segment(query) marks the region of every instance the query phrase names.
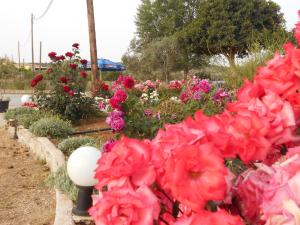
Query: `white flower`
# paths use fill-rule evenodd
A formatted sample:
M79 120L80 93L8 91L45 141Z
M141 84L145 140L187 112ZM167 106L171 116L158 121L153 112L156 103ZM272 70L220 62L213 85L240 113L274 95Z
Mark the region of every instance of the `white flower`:
M174 96L169 99L172 101L177 102L181 101L177 98L179 97Z

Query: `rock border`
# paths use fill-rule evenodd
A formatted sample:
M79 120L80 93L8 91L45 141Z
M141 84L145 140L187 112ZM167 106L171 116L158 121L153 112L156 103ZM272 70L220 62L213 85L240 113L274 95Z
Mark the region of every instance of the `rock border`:
M35 159L44 160L52 173L55 173L59 168L65 164L65 157L63 153L58 149L56 147L48 138L42 137L37 137L32 134L29 130L19 126L17 130L18 141L22 144L29 148L30 152L34 155ZM75 225L73 220L72 213L73 204L71 200L67 196L57 189L55 189L56 199L56 204L54 225ZM15 128L10 126L6 126L7 131L12 137L14 136ZM4 115L0 113L0 126L4 126L8 123L4 119Z

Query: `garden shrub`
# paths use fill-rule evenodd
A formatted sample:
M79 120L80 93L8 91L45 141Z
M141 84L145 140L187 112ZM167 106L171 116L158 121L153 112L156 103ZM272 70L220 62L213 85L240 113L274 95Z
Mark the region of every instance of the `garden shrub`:
M36 112L36 110L32 108L26 107L16 107L18 108L8 109L4 116L6 120L13 119L17 119L18 116L26 114L32 114Z
M169 99L174 96L178 96L180 94L181 90L175 89L169 89L168 86L162 85L157 89L157 90L159 94L161 100L165 100Z
M120 72L112 72L108 71L106 72L102 72L102 79L106 81L113 81L117 80L118 76L119 76Z
M24 80L16 80L14 82L13 81L14 89L19 90L24 90L26 86L26 82L25 84Z
M0 79L6 79L16 74L17 74L18 70L12 61L6 58L0 58Z
M63 153L67 155L71 155L72 152L78 148L82 146L88 146L99 147L99 145L94 138L88 137L78 136L80 137L71 137L66 139L59 143L58 147Z
M22 125L23 127L27 129L35 122L44 117L44 115L39 111L36 110L34 111L30 114L21 114L16 117L18 122L18 124Z
M47 183L51 186L56 188L60 190L66 194L68 196L69 196L72 201L75 202L78 194L78 189L71 180L68 175L66 165L65 165L58 169L58 170L55 174L51 174L48 179Z
M162 101L159 105L157 109L160 113L161 118L164 122L165 123L172 123L172 124L183 120L184 118L183 111L183 107L184 109L185 105L179 102L173 101L175 100L168 100Z
M136 138L153 138L156 134L158 130L162 126L161 122L157 117L153 116L146 116L145 113L145 109L137 97L133 95L129 95L127 99L122 105L124 112L126 112L124 119L125 119L125 127L123 131L123 134L129 137Z
M29 128L30 132L37 136L45 137L58 138L64 138L71 134L72 134L73 130L71 123L69 121L65 121L56 117L52 117L48 118L43 118L33 123Z
M81 95L77 97L73 96L67 96L55 94L48 96L50 95L36 95L36 99L40 108L45 110L50 111L54 114L58 115L74 123L78 123L80 119L88 118L95 115L95 107L96 109L95 103L93 99L89 97Z
M86 95L85 94L89 74L85 70L87 60L82 59L79 55L79 44L75 43L72 47L72 51L59 56L54 52L50 52L48 55L52 61L51 66L45 75L37 74L31 82L31 86L35 88L35 92L34 99L37 103L39 108L48 111L50 111L57 115L74 123L76 123L81 119L87 118L91 116L90 113L96 106L94 99ZM47 82L48 91L46 92L41 90L40 85Z

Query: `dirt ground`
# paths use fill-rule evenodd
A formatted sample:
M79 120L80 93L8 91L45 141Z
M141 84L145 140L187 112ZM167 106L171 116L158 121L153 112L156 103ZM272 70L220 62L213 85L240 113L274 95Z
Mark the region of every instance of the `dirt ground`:
M81 121L79 125L74 129L77 131L81 131L94 130L104 128L109 128L109 127L105 121L105 118L97 118L99 119L95 119L85 120ZM89 134L83 134L85 135L99 138L104 142L115 136L112 131L100 131L102 132L98 132Z
M42 162L36 161L26 148L22 147L18 142L9 138L4 129L0 127L0 225L53 225L55 214L55 191L51 188L46 186L45 182L50 172L48 168Z

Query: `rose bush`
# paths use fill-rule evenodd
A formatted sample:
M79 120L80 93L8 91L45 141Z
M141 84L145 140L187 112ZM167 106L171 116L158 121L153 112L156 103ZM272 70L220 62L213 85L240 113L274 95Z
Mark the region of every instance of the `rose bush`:
M300 140L296 133L299 117L300 61L300 50L291 44L286 44L284 56L277 54L266 66L259 69L253 83L246 81L237 94L237 100L225 106L225 111L217 115L209 116L198 110L193 117L189 117L177 124L165 125L152 140L139 140L123 137L99 159L95 177L98 181L96 187L100 193L94 197L94 205L89 211L97 224L129 224L220 225L264 224L269 225L296 225L300 223L300 201L299 197L300 183L300 150L298 145ZM211 87L208 82L201 81L191 85L181 93L181 102L187 102L198 97L205 93L209 93ZM234 178L230 170L234 161L243 165ZM295 32L296 40L300 42L299 33L300 26L298 22ZM228 97L220 89L215 97L219 102L219 97ZM141 190L145 190L148 195L140 195Z
M118 79L109 87L103 82L99 85L98 92L98 106L100 110L109 112L108 117L106 121L115 132L120 132L130 137L139 138L153 138L157 132L164 124L169 123L173 124L181 121L186 117L194 114L199 109L203 109L204 113L208 115L213 115L223 110L226 102L231 101L231 97L229 93L222 89L218 89L207 80L202 80L194 77L187 82L179 81L172 81L166 86L162 85L159 81L153 82L149 80L143 83L139 82L134 85L134 79L129 76L124 76L120 75ZM114 116L119 114L123 111L122 116ZM174 112L174 105L178 106Z
M49 92L40 91L36 88L34 97L36 102L37 102L38 108L53 112L53 113L58 115L73 122L78 122L78 120L89 117L91 112L95 112L96 104L93 99L85 95L87 79L87 73L84 71L87 61L79 57L79 44L75 43L71 52L68 52L64 55L59 56L54 52L50 52L48 55L52 62L50 67L45 75L36 75L32 81L30 86L37 87L43 79L43 76L49 83Z

